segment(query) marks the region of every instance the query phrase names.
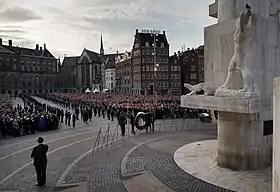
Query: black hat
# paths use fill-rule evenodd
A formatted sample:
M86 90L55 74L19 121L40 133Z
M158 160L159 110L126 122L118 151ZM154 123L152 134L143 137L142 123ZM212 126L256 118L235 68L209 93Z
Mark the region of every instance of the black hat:
M251 6L247 4L246 3L245 8L246 8L250 10L251 8Z
M37 143L43 143L44 139L41 137L39 137L37 141L39 142Z

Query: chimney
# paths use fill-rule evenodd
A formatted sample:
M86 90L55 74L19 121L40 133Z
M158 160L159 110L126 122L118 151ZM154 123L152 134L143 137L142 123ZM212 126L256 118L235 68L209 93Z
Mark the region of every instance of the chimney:
M2 38L0 38L0 45L2 45Z
M42 51L42 47L40 47L40 51Z
M178 55L180 55L180 53L182 52L178 51Z
M39 48L39 44L36 44L36 49L38 52Z
M8 40L9 47L10 46L12 46L12 40Z
M44 42L44 46L43 44L44 47L44 50L46 50L46 44Z
M174 53L175 57L177 54L175 51Z
M188 52L190 49L191 48L187 48Z
M163 31L163 35L165 35L165 31Z
M138 33L138 29L136 29L136 35Z

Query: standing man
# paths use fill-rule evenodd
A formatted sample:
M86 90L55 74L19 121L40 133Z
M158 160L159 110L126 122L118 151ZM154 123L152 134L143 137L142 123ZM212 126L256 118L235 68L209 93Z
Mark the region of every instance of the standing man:
M75 113L73 113L72 116L72 124L73 128L75 128L76 120L77 118Z
M34 147L30 157L34 159L34 166L36 171L37 177L37 181L36 186L41 186L45 185L46 181L46 175L47 159L48 145L44 144L43 143L44 139L41 137L39 137L37 141L38 141L39 144L35 147Z
M127 123L127 120L124 114L122 113L124 112L120 112L118 116L118 122L120 126L122 134L121 136L125 136L125 127Z

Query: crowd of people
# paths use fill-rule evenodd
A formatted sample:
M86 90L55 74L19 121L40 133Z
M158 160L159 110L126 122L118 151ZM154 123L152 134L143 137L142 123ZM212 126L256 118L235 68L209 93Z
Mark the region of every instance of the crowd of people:
M23 105L18 104L17 106L12 107L12 101L10 97L6 95L0 95L1 100L0 117L0 138L4 138L8 135L15 136L15 137L24 135L33 134L37 131L42 131L53 130L58 129L59 123L55 108L47 110L46 109L47 106L38 102L38 101L32 98L31 96L22 94L21 98L23 101Z
M154 123L155 119L170 118L180 118L184 117L193 118L197 118L199 113L206 112L203 110L180 108L180 97L176 96L157 96L155 101L154 96L132 95L117 93L99 93L95 94L91 93L54 93L52 94L41 94L37 96L57 104L66 109L57 108L44 104L42 104L30 96L25 94L20 96L23 100L23 106L19 105L15 107L12 106L11 98L6 95L0 95L0 124L1 136L4 137L8 134L15 136L30 134L34 134L37 131L43 131L57 129L60 123L64 123L68 126L75 127L77 121L80 117L86 124L92 120L93 116L102 118L106 118L111 121L117 120L121 128L123 136L125 133L125 127L128 119L132 129L132 133L135 134L134 128L136 125L135 118L138 112L145 112L149 117L150 130L154 131Z
M180 97L176 96L168 97L170 96L157 96L156 100L155 102L152 96L144 96L140 95L138 96L119 93L103 93L99 94L87 93L58 93L54 94L49 94L44 96L44 97L61 104L65 107L73 108L81 106L87 106L92 108L102 115L111 110L116 111L140 111L145 112L154 111L156 115L156 118L163 118L164 116L174 114L172 115L181 116L183 111L183 109L179 107L180 101Z
M81 113L82 120L86 123L92 119L93 115L97 117L106 118L112 121L116 118L121 128L123 133L124 125L127 124L127 119L131 125L133 134L135 133L134 129L135 125L135 117L138 112L144 112L150 117L151 121L149 124L151 125L150 130L153 130L153 123L155 119L170 118L179 118L184 117L193 118L197 118L199 113L205 112L204 110L188 109L180 107L180 97L176 96L168 97L170 96L156 96L156 102L152 96L144 96L140 95L138 96L119 93L55 93L51 94L39 95L38 96L48 100L64 107L71 109L75 111L73 115L77 118L79 117L79 113ZM126 118L123 118L124 115Z

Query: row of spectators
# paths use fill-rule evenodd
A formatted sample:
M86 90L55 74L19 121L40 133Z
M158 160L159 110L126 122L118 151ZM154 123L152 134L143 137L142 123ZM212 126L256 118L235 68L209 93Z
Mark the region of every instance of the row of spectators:
M197 118L199 113L205 112L205 110L189 109L180 107L180 97L176 96L156 96L156 102L152 96L135 95L131 95L119 93L53 93L55 94L39 95L39 96L63 106L63 107L75 110L79 109L83 110L89 108L93 110L94 114L98 114L98 116L115 116L121 111L126 113L132 111L136 113L139 112L151 112L155 113L155 118L158 119L171 117L172 118L180 118L184 117L193 118Z
M46 105L40 103L28 95L22 94L21 97L23 101L23 106L18 104L17 106L13 107L12 105L11 98L9 98L4 101L5 96L0 96L1 100L0 117L0 138L5 138L8 134L16 137L29 134L33 134L37 131L44 131L58 129L59 121L56 113L53 113L46 111Z

